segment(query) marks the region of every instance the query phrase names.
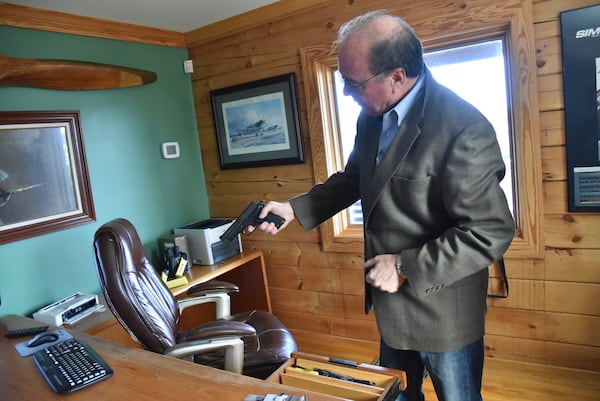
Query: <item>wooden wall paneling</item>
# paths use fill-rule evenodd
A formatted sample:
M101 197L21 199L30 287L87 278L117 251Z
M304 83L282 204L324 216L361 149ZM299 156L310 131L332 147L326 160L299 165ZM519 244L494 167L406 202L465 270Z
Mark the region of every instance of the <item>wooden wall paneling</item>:
M271 240L282 234L282 232L276 236L270 236L266 234L262 234L256 233L242 239L243 245L246 249L261 250L264 254L265 258L265 262L268 267L278 265L287 265L298 266L307 249L318 249L318 241L314 241L314 243L300 242L304 239L310 237L297 237L295 242L287 241L275 241ZM307 233L308 236L313 233ZM290 223L292 225L297 223ZM260 242L258 239L262 239Z
M600 284L600 249L574 249L564 248L562 249L551 249L547 251L545 263L545 279L561 282L575 282Z
M492 307L505 308L527 309L528 310L545 310L545 285L543 281L535 280L527 280L510 278L509 285L510 292L508 298L490 298L488 301L488 305ZM499 294L503 294L502 289L496 289L491 293ZM499 281L496 277L494 280Z
M544 280L545 276L545 260L541 259L505 259L505 266L507 275L511 277L511 279L538 280ZM502 276L498 266L494 266L490 268L490 277L499 278Z
M598 4L597 0L533 0L533 10L536 23L559 19L558 18L561 11L580 8L593 5Z
M584 213L573 213L561 215L546 215L544 221L544 226L546 241L546 246L557 248L578 248L597 249L600 242L600 214Z
M543 38L554 37L560 37L560 24L557 18L553 20L544 22L536 22L534 25L534 31L536 39L536 44L538 40ZM535 49L540 49L537 45ZM539 50L536 50L536 54L538 54Z
M555 110L551 111L546 111L540 112L540 138L542 146L565 146L566 140L565 136L564 115L564 110Z
M372 363L378 357L379 351L379 341L364 341L351 337L332 336L308 331L291 331L294 336L302 350L302 351L319 355L326 355L330 357L336 357L361 363Z
M487 334L485 348L487 357L500 359L513 360L550 365L561 366L576 369L585 369L595 371L600 363L600 354L597 347L568 344L561 342L555 342L535 340L515 337L499 336ZM523 373L520 371L514 374L514 378L518 377ZM589 383L595 383L594 380Z
M536 25L534 31L536 35L535 38L536 65L538 75L542 75L558 73L562 73L562 50L561 43L560 26L558 21L546 22Z
M488 334L545 341L566 343L576 345L598 347L596 352L600 355L600 338L596 333L600 332L600 318L596 316L568 314L557 312L552 312L490 307L488 313L487 326L486 330Z
M249 195L277 193L279 190L283 193L297 194L306 191L312 187L313 183L312 178L308 176L295 178L292 174L294 172L302 172L302 169L296 168L296 171L280 171L270 177L264 177L262 180L257 177L253 177L244 182L239 181L227 182L227 186L222 185L226 178L219 176L210 182L212 196L226 196L230 194Z
M542 162L542 172L544 181L566 181L566 148L562 146L543 147L541 152Z
M364 310L364 297L361 295L347 295L343 294L312 291L304 291L275 288L270 288L272 296L272 304L273 310L287 310L332 317L343 316L349 319L365 319Z
M0 3L0 25L5 25L64 33L68 33L86 36L162 45L177 47L187 47L184 33L100 19L69 14L6 3Z
M212 169L205 172L207 183L212 183L211 196L246 195L258 193L272 193L295 194L302 192L313 185L313 181L310 167L302 165L276 166L270 171L264 168L257 168L233 170L221 170L219 166L219 156L214 153L211 157L207 157L206 161L212 161L215 165ZM220 187L219 184L228 183L231 187ZM240 211L244 208L239 207Z
M567 186L566 181L546 181L543 185L545 204L545 209L548 214L567 213L568 208L567 193Z
M320 4L328 0L303 0L302 2L292 1L280 1L268 6L257 9L202 28L197 29L187 33L187 40L190 46L194 46L213 41L216 39L249 29L259 24L263 24L278 19L292 19L297 14L302 12L307 8L313 9L318 8Z
M213 165L205 167L205 174L208 181L222 181L246 183L263 181L267 182L272 181L277 183L277 185L283 185L283 183L293 181L303 181L312 186L313 181L312 176L312 169L305 164L272 167L272 170L264 168L221 170L220 165L218 152L216 148L212 153L207 152L203 154L203 161L207 163L212 161ZM284 187L280 187L279 191L287 192Z
M363 296L364 288L362 281L363 273L362 262L358 257L356 262L352 261L345 263L340 259L341 264L332 260L331 264L327 264L327 260L331 260L330 253L322 253L317 250L310 256L323 257L316 263L312 263L313 259L305 257L311 248L318 248L318 244L299 243L297 252L292 248L287 255L280 254L276 255L272 251L272 247L266 248L267 254L270 261L268 270L270 286L285 288L311 291L328 292ZM292 259L289 253L296 253L296 258ZM294 265L281 263L295 262ZM257 244L251 248L258 248Z
M268 270L269 284L272 287L276 287L299 290L300 291L310 291L356 295L364 296L363 286L361 282L363 277L363 271L356 269L336 269L317 267L277 266L273 266Z
M563 92L562 75L556 74L551 74L538 77L538 84L539 86L538 99L541 111L559 110L564 109L564 101Z
M535 43L536 55L536 62L538 75L545 75L558 73L562 72L562 53L560 34L560 29L557 33L555 29L557 22L551 23L544 23L544 26L551 25L552 29L544 30L539 33L541 33L549 36L536 37Z
M311 333L335 336L340 338L347 337L362 341L369 341L375 343L379 343L379 334L375 322L373 318L365 320L353 319L348 319L341 317L331 317L325 318L321 316L317 315L287 311L279 311L280 316L290 322L289 328L296 331L302 331L307 333ZM372 358L376 356L376 353L368 355Z
M588 315L592 316L600 310L600 297L597 296L600 294L600 285L589 283L566 282L546 281L544 286L545 290L544 308L546 311L567 313Z
M214 209L211 208L211 214L215 217L238 217L241 213L250 202L252 200L260 201L262 199L269 200L268 194L262 193L249 193L244 191L239 193L234 193L219 195L210 194L208 199L217 201ZM242 179L239 181L230 181L241 184L246 183L247 186L255 185L250 176L247 180ZM261 232L256 234L264 235Z

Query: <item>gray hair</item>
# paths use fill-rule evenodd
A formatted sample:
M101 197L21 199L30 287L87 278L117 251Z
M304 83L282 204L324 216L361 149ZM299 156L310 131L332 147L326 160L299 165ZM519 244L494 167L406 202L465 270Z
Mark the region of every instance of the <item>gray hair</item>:
M420 74L423 68L422 43L414 30L403 18L388 13L384 10L375 10L356 17L342 25L332 46L333 51L339 50L349 38L360 31L360 35L365 35L370 44L369 53L369 68L372 73L382 73L391 71L396 68L403 68L409 77L414 77Z

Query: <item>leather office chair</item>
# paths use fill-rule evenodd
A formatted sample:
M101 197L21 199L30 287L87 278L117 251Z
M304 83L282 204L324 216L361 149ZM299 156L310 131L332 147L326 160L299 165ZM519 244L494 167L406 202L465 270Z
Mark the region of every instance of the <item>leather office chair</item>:
M120 323L138 343L150 351L194 361L198 363L263 379L267 377L284 362L297 347L291 334L276 317L265 311L256 310L229 316L229 292L239 290L234 284L216 281L199 284L188 290L187 297L178 301L174 297L146 256L137 232L131 223L124 219L115 219L101 226L96 232L94 238L94 252L100 283L109 308ZM185 307L208 302L216 302L218 320L200 325L188 331L179 330L181 313Z

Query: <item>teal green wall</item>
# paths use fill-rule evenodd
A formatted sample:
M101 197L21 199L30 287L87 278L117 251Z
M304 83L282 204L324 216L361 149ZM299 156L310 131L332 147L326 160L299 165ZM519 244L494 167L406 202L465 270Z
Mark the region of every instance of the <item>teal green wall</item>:
M183 71L183 61L188 57L186 49L126 42L0 26L0 54L13 57L78 60L119 65L154 71L158 78L154 83L138 87L95 91L63 91L29 88L0 88L0 110L79 110L96 214L95 222L27 239L0 245L0 315L13 314L27 315L47 304L76 292L95 293L100 290L93 258L92 243L95 230L106 221L118 217L127 218L135 225L151 259L157 261L157 238L169 234L171 228L209 217L208 204L194 109L191 80ZM178 141L181 149L181 157L177 159L161 159L160 144L167 141Z

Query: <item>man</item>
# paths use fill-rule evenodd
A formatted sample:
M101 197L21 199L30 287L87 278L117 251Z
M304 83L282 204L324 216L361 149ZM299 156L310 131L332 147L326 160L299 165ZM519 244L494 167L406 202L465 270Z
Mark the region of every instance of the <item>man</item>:
M502 256L513 238L515 227L505 196L499 185L505 170L493 127L475 108L436 82L423 63L421 43L415 32L404 20L381 11L374 11L353 19L341 27L334 45L338 52L339 70L345 81L344 91L362 106L354 148L344 170L333 175L304 194L282 203L270 202L262 209L261 218L272 212L285 218L284 228L295 218L307 232L360 198L363 207L365 288L367 312L373 304L381 337L380 359L381 365L407 371L408 387L398 400L424 400L421 388L424 369L430 373L439 401L461 401L482 400L480 395L484 353L483 343L488 277L487 267ZM264 222L257 228L275 235L279 231L273 224ZM383 127L388 120L392 120L390 129Z

